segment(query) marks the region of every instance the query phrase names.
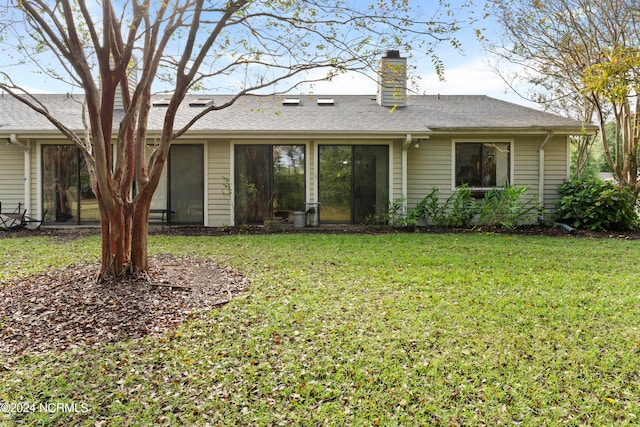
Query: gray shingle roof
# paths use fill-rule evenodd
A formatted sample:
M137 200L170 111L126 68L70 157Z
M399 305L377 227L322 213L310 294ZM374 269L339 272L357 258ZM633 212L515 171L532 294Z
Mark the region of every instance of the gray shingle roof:
M432 131L446 131L511 130L528 131L551 130L579 133L583 125L577 121L485 96L473 95L438 96L430 95L408 97L408 105L394 110L376 105L375 96L361 95L301 95L297 96L287 95L286 98L300 98L300 105L283 106L284 95L246 96L227 109L211 112L194 125L190 132L196 133L229 134L261 134L296 133L308 135L319 134L383 134L428 133ZM2 133L56 132L54 126L42 117L8 95L0 96L0 129ZM77 130L83 129L81 115L82 95L37 95L52 113L70 127ZM201 110L203 106L188 106L189 102L199 99L210 99L218 106L229 98L221 95L209 96L200 94L187 97L176 116L176 128L184 124ZM160 130L166 107L153 107L150 117L149 131ZM334 105L318 105L317 99L334 99ZM154 100L162 99L162 96L155 96Z

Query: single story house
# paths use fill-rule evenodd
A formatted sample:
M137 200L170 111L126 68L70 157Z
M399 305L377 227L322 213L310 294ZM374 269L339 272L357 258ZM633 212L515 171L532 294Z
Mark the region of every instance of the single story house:
M172 145L164 177L151 207L167 213L170 223L218 226L257 222L272 214L291 220L293 211L312 210L318 223L360 223L389 201L403 198L410 209L436 186L443 201L464 183L480 191L508 183L525 186L548 210L554 210L558 186L569 176L571 134L594 133L596 128L573 120L485 96L407 95L405 74L382 76L377 93L371 96L282 95L246 96L227 109L209 113ZM33 218L44 216L44 225L97 223L99 216L82 155L46 120L6 94L0 96L0 201L4 208L22 203ZM82 95L40 95L36 97L66 124L82 133ZM221 104L228 96L188 96L178 113L177 127L186 122L211 102ZM148 146L154 146L153 134L160 130L167 101L161 95L153 96ZM381 67L406 67L406 60L391 52L381 60Z

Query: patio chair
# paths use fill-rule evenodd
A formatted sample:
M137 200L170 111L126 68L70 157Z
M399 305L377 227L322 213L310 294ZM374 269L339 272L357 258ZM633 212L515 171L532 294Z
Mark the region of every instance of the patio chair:
M0 230L8 231L12 230L18 230L25 227L26 225L25 221L26 209L23 209L21 203L19 203L17 208L10 212L2 212L2 205L0 201Z
M37 224L36 230L40 228L42 224L47 211L43 211L42 219L37 219L26 215L27 210L22 208L22 203L18 203L18 207L11 212L2 213L2 204L0 201L0 230L9 231L13 231L25 228L30 224Z

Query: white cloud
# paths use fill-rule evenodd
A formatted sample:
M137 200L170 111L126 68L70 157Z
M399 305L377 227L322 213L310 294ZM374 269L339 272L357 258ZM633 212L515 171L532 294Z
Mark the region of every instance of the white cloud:
M458 62L454 67L445 69L445 81L440 81L435 72L422 74L419 82L421 91L430 94L457 95L484 95L531 107L536 107L536 105L523 99L512 90L508 86L505 82L488 63L486 59L479 57L472 57L465 61Z
M526 101L512 91L498 74L491 68L486 59L478 56L458 58L454 66L446 67L447 62L445 59L445 81L440 81L430 62L426 60L418 65L418 70L426 70L419 74L417 93L422 94L465 95L484 95L530 107L537 108L536 104ZM375 94L377 88L375 75L365 76L359 73L349 72L336 77L331 81L318 82L312 85L302 85L297 91L304 93L327 94L354 94Z
M327 94L336 95L340 94L349 95L360 95L367 94L374 95L376 92L376 76L373 74L364 75L356 72L348 72L343 74L339 74L330 81L321 81L302 85L297 88L296 92L320 94ZM310 79L323 78L326 74L327 70L316 70L308 74Z

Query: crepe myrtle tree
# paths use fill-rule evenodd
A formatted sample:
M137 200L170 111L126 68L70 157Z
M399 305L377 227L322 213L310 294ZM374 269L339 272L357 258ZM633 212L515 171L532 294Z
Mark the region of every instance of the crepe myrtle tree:
M493 0L492 14L502 27L503 35L499 42L490 46L488 50L518 67L516 75L504 76L505 80L526 81L532 88L531 98L550 110L567 114L585 122L597 121L605 158L618 184L631 187L636 198L640 191L638 176L638 141L640 137L640 74L640 10L636 0ZM584 135L577 138L578 172L586 164L588 153L595 138ZM610 122L615 124L613 132L608 132Z
M64 117L56 117L44 103L20 85L20 77L0 69L0 90L16 98L46 118L82 152L90 174L92 189L98 199L102 241L101 277L123 276L148 269L148 223L150 206L172 143L204 116L231 105L244 95L258 93L262 89L284 93L304 83L323 80L345 71L370 72L382 52L390 48L399 49L408 56L415 53L432 57L438 73L443 70L434 50L439 42L448 41L457 46L453 33L473 20L473 14L460 9L454 14L445 0L414 6L408 0L334 1L298 0L182 0L113 2L108 0L8 0L0 29L6 65L30 65L45 76L64 81L83 94L83 130L69 128ZM208 105L186 123L177 125L176 114L186 95L195 91L211 91L221 88L232 95L224 104ZM159 90L170 93L159 136L154 134L155 146L150 154L146 153L151 94ZM124 115L114 116L114 103L121 95ZM137 79L129 79L132 69L136 69Z

